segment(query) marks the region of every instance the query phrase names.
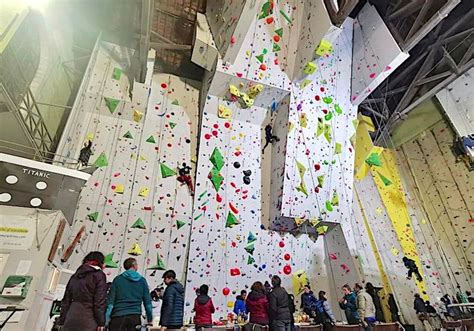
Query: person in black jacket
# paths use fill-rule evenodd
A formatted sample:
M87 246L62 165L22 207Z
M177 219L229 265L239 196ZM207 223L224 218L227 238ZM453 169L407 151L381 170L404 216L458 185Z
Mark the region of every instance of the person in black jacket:
M368 282L367 282L365 287L367 292L372 297L373 301L376 311L376 320L380 322L384 322L386 321L383 313L381 301L377 290L373 285L372 283Z
M167 270L163 275L164 282L167 286L163 295L160 319L160 325L169 329L179 329L183 326L184 310L184 288L176 279L176 273L172 270Z
M408 270L407 279L410 280L412 276L413 272L416 276L418 281L421 282L423 279L419 271L418 267L415 262L415 261L406 257L402 257L404 258L402 259L405 266Z
M414 300L414 308L417 314L426 314L427 312L427 311L425 303L418 293L414 295L415 299Z
M92 154L92 141L90 140L87 141L89 142L84 143L84 146L80 151L79 159L78 160L82 166L88 166L88 164L90 157Z
M391 315L392 322L396 322L400 320L399 315L399 310L394 297L392 293L390 293L388 297L388 302L389 308Z
M437 314L437 312L435 308L430 304L430 301L425 301L426 312L429 314Z
M83 260L83 264L78 268L76 272L70 279L67 285L63 300L61 306L61 312L58 323L62 328L63 331L92 331L103 330L105 326L105 315L107 292L106 276L103 272L104 264L104 255L100 252L90 252Z
M273 289L268 296L269 304L269 316L271 328L272 331L291 331L291 318L290 303L289 296L285 289L281 287L281 281L280 277L274 275L271 280Z

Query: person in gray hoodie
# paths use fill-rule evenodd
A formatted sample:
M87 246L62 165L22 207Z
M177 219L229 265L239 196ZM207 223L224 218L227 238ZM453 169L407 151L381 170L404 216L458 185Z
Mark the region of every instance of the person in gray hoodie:
M108 304L106 314L106 319L110 320L109 327L109 331L135 331L136 327L141 325L142 304L144 305L148 323L151 324L153 320L152 311L152 303L149 288L147 282L144 277L137 272L138 266L136 259L132 258L127 258L123 264L126 271L121 274L114 279L108 295Z

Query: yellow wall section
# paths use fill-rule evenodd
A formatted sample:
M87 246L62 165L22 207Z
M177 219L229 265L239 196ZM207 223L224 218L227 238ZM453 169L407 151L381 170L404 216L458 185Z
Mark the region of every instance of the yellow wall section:
M382 167L371 166L371 172L389 217L392 223L399 242L402 248L404 255L414 260L419 268L420 273L424 276L418 254L415 239L402 185L396 164L394 154L389 150L385 149L381 154ZM422 282L417 282L417 286L422 296L425 300L429 300L426 290L425 276ZM393 183L390 185L385 185L381 179L379 173L389 179Z

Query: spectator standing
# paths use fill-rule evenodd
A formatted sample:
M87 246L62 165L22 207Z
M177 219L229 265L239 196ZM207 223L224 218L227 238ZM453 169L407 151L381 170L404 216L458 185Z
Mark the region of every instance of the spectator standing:
M179 329L183 326L184 312L184 288L176 279L176 273L172 270L168 270L163 274L163 278L164 282L167 286L163 295L161 311L160 322L160 326L165 327L168 329Z
M342 286L342 290L344 297L339 300L339 304L340 308L344 310L348 324L355 325L359 323L359 316L357 310L356 298L356 294L353 292L348 284Z
M270 323L272 331L291 331L291 316L289 295L283 287L281 287L281 281L280 277L274 275L271 280L273 289L268 296L269 304L269 315Z
M215 311L215 308L213 304L212 300L208 295L209 288L206 284L201 285L199 290L199 294L196 298L194 303L195 319L194 317L195 329L198 331L204 328L212 328L212 315Z
M380 298L378 294L378 290L375 288L371 282L367 282L365 287L367 292L372 298L375 307L376 313L376 320L380 322L384 322L386 321L383 313L382 306Z
M269 325L268 306L268 299L266 295L264 286L261 282L257 281L252 285L251 290L247 298L246 302L246 306L247 310L250 315L250 323L254 324L263 325Z
M356 283L354 287L357 297L357 308L360 322L366 330L370 330L376 321L375 314L375 307L372 298L359 283Z

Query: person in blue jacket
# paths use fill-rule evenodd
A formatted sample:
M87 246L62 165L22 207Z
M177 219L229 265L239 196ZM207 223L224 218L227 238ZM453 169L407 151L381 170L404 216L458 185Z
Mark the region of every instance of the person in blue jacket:
M167 286L163 295L160 319L160 325L169 329L179 329L183 326L184 314L184 288L176 279L176 273L172 270L168 270L163 274L163 278L164 282Z
M153 320L152 311L152 303L149 288L147 282L144 277L137 272L138 266L136 259L132 258L127 258L124 262L123 266L126 271L119 275L113 280L108 296L108 303L106 313L106 321L111 321L108 323L110 331L129 331L136 330L136 327L141 325L142 303L144 307L148 323L151 324Z
M348 284L344 284L342 288L342 293L343 291L344 296L340 301L339 299L339 304L340 308L344 310L348 324L355 325L359 324L359 316L357 311L356 300L356 295L351 289L351 288Z
M245 302L247 293L245 290L242 290L240 295L237 296L235 301L234 306L233 312L238 316L243 316L245 319L247 316L247 311Z

